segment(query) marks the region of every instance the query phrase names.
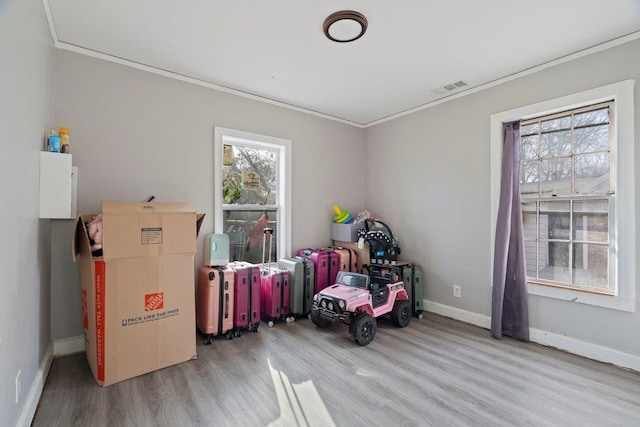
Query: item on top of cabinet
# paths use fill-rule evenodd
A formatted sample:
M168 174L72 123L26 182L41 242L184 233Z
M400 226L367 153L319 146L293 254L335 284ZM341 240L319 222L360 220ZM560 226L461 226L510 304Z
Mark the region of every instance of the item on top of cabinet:
M51 151L50 144L50 137L57 134L55 129L51 128L47 130L45 138L45 142L44 151L48 151L47 152Z
M70 153L70 133L68 128L64 127L59 127L58 132L58 134L60 138L60 152L63 153Z
M61 140L59 135L54 134L50 134L49 137L49 151L52 152L58 153L60 152L60 148Z

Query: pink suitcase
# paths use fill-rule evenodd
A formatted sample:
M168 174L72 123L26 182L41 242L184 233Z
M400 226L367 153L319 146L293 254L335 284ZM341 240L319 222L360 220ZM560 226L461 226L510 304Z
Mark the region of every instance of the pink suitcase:
M205 337L207 345L211 344L214 336L225 335L227 339L231 339L233 335L234 271L220 267L209 267L205 266L200 268L198 276L196 303L196 323L199 330Z
M287 323L295 320L290 314L290 275L289 271L271 267L271 240L273 233L273 229L269 228L264 228L263 253L263 260L260 277L261 317L266 321L268 326L272 327L277 320L285 320ZM265 260L265 255L268 249L268 259Z
M258 331L261 316L260 287L260 266L242 261L237 261L229 263L227 267L234 271L234 308L233 312L234 334L240 336L242 330L250 330L254 332Z
M297 255L311 260L314 264L315 272L315 292L316 294L328 286L335 284L336 277L339 270L339 254L331 249L300 249L297 253Z
M273 326L275 321L284 320L288 323L294 320L290 313L290 275L289 271L268 267L262 270L261 281L261 315L269 327Z
M338 267L339 271L358 272L357 265L357 255L354 249L352 249L336 246L331 246L327 249L333 250L339 254L339 263Z

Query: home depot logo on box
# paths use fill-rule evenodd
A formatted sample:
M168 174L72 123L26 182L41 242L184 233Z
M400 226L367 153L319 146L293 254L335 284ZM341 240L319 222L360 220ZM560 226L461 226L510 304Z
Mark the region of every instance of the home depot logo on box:
M164 308L164 299L163 292L158 293L146 294L145 297L145 311L151 311Z

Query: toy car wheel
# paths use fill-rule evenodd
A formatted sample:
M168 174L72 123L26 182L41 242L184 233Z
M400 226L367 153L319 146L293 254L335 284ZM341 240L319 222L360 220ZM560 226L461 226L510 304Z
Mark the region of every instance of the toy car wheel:
M396 300L393 309L391 313L391 320L393 324L401 328L406 327L409 323L411 319L411 306L409 300Z
M368 345L373 339L375 335L377 327L376 319L367 313L362 313L353 320L350 326L350 333L355 342L362 346Z
M312 321L317 327L322 328L326 328L328 327L332 324L329 320L321 318L318 311L314 310L313 309L310 315Z

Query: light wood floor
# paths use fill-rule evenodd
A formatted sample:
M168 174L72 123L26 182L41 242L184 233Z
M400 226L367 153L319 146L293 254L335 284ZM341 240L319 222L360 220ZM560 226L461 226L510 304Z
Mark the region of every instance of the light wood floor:
M211 346L205 346L198 336L198 359L103 388L96 385L90 372L84 354L55 359L32 426L411 426L640 426L640 374L537 345L509 339L494 340L486 330L428 313L423 320L413 319L406 329L398 329L388 321L379 322L377 335L369 346L360 347L349 339L347 325L335 325L326 330L318 329L307 319L290 324L281 323L269 328L262 324L258 333L246 333L234 340L215 339Z

